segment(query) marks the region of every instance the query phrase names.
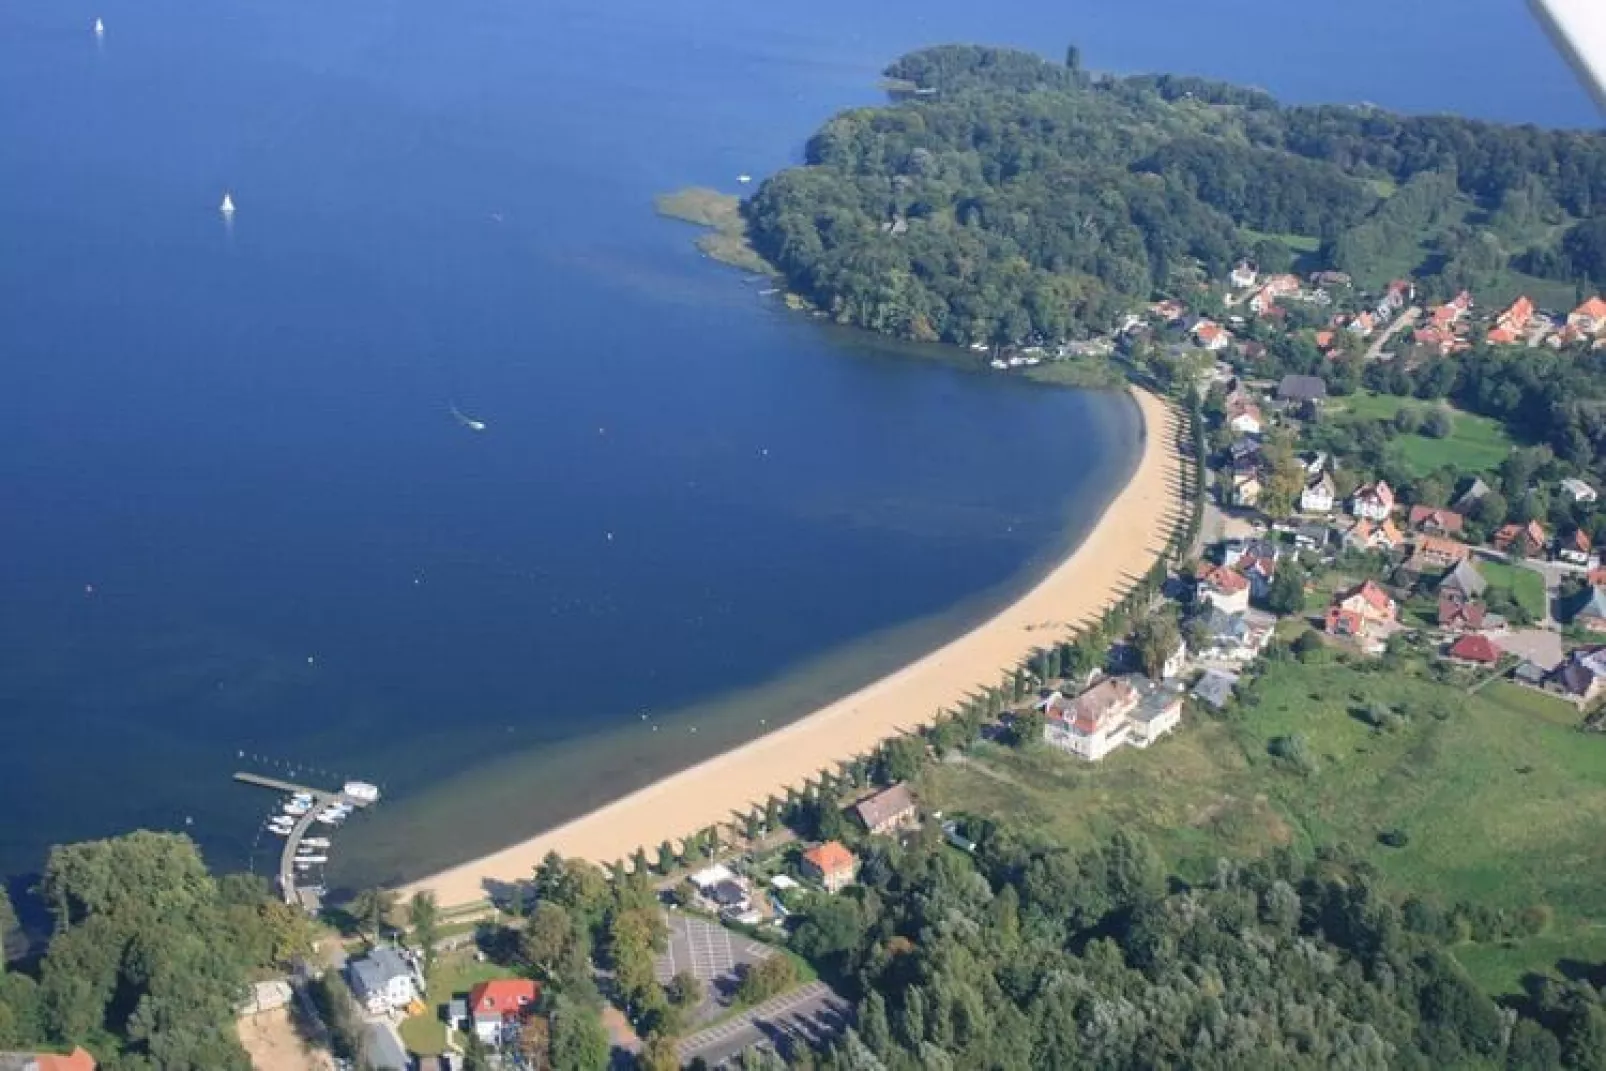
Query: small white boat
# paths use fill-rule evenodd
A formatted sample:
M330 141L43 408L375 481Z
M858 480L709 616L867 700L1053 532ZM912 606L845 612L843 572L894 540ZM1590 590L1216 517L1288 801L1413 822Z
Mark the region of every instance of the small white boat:
M327 855L315 855L313 856L303 856L295 858L295 865L300 868L327 863Z
M301 844L303 848L328 848L331 843L328 838L316 837L307 837L302 840Z
M738 182L745 185L751 182L753 178L748 174L744 173L739 175L738 176Z
M104 37L105 33L105 27L102 19L97 17L94 22L93 30L96 37Z
M460 424L472 431L479 432L484 432L488 426L485 422L468 416L461 412L455 405L450 406L450 411ZM352 782L347 786L361 786L374 791L373 799L366 802L371 802L378 799L378 791L376 787L362 782ZM359 798L348 790L347 794Z
M319 823L332 826L338 826L345 820L345 816L340 814L320 813L315 820Z
M342 794L352 799L366 803L376 802L380 796L380 791L378 787L370 783L358 781L348 781L343 785ZM480 426L475 430L483 430L484 426L483 422L474 421Z
M222 199L219 210L225 217L232 217L236 210L231 194L226 191Z

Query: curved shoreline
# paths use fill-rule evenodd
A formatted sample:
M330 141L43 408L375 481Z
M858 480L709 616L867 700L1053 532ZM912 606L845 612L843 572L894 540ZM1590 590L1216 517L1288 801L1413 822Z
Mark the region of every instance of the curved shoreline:
M1036 649L1094 619L1145 575L1184 513L1180 495L1182 464L1176 448L1177 415L1155 395L1132 388L1142 421L1141 455L1130 477L1077 546L1037 584L980 625L913 662L777 730L670 775L584 815L508 847L406 885L402 894L431 889L445 906L484 900L489 885L528 878L548 851L607 864L722 822L850 757L870 751L882 741L930 722L942 709L956 706L980 685L998 680Z

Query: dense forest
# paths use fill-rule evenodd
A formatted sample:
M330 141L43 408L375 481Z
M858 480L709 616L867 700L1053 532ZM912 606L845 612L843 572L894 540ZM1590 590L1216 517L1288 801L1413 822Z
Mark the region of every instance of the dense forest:
M307 949L311 930L304 916L272 896L263 881L246 875L211 876L191 841L178 835L137 832L124 837L54 848L38 890L53 912L55 929L44 956L24 970L8 970L0 956L0 1050L83 1045L110 1071L250 1071L233 1025L252 970L286 964ZM0 890L0 935L10 932L15 917Z
M967 343L1071 338L1106 328L1137 304L1205 277L1218 278L1241 256L1276 262L1305 250L1305 268L1338 267L1370 286L1398 273L1415 273L1432 293L1510 269L1588 285L1606 285L1606 137L1440 116L1403 117L1369 107L1282 107L1261 91L1172 76L1089 77L1072 48L1064 65L1005 49L949 45L898 59L885 73L906 91L890 106L857 109L834 117L807 143L806 164L768 179L745 207L753 243L798 292L843 322L910 338Z
M863 888L819 904L795 934L794 945L859 994L857 1025L822 1063L846 1071L970 1068L1606 1068L1606 1010L1592 980L1536 983L1526 1001L1504 1008L1479 991L1445 948L1446 942L1491 924L1477 909L1461 905L1447 911L1416 898L1398 905L1377 891L1367 868L1331 851L1308 863L1283 850L1253 864L1220 863L1213 881L1186 887L1173 883L1143 839L1119 833L1097 849L1078 854L999 833L984 837L974 861L930 836L906 851L885 845L866 861Z

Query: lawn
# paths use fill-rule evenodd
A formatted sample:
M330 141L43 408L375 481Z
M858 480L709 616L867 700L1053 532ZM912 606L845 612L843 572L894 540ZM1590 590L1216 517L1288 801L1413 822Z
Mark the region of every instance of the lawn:
M1321 237L1291 233L1277 233L1259 232L1244 227L1243 232L1246 238L1252 243L1260 240L1267 239L1282 243L1295 253L1312 254L1318 251L1321 245Z
M1345 665L1272 664L1256 688L1258 699L1229 721L1192 718L1177 735L1144 752L1122 751L1093 766L1039 747L1022 753L987 746L969 764L935 768L922 776L922 800L949 813L979 813L1072 846L1084 846L1120 827L1143 832L1183 878L1208 875L1217 856L1241 856L1286 843L1308 857L1318 845L1342 843L1376 867L1384 885L1398 895L1417 893L1447 907L1463 899L1511 910L1547 904L1556 917L1550 932L1530 941L1475 948L1476 970L1487 985L1502 986L1521 972L1555 960L1546 937L1588 930L1594 920L1606 920L1606 847L1597 833L1606 817L1606 738L1580 735L1560 709L1497 684L1476 696L1402 672L1359 673ZM1303 776L1267 753L1272 738L1304 736L1315 769ZM1402 724L1390 732L1374 729L1357 715L1376 704L1404 714ZM1404 832L1406 843L1390 848L1378 839L1385 829Z
M1452 432L1445 439L1437 439L1415 434L1396 437L1394 441L1405 463L1418 475L1425 475L1447 466L1460 473L1493 472L1515 445L1501 424L1494 419L1447 407L1452 417ZM1436 403L1395 396L1359 393L1339 400L1344 409L1357 415L1377 419L1391 419L1400 408L1409 405L1424 413Z
M1488 582L1491 588L1510 590L1516 602L1536 620L1542 620L1545 616L1547 605L1547 596L1543 579L1538 573L1520 566L1488 561L1477 561L1476 569Z
M463 996L479 982L519 976L517 971L488 962L478 961L473 950L461 950L441 955L436 964L425 999L426 1013L405 1020L398 1029L409 1051L417 1055L437 1055L445 1050L445 1027L441 1008L455 996Z

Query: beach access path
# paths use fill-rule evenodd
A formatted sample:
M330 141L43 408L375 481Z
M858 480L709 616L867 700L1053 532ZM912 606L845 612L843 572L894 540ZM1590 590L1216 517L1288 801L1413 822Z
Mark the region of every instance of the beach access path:
M1030 590L986 622L906 666L782 728L657 781L596 810L522 842L410 884L401 890L403 898L431 889L445 906L484 900L491 885L527 879L548 852L607 864L628 858L637 850L720 824L852 757L870 752L885 740L928 724L941 709L957 707L980 686L996 683L1037 649L1064 638L1098 617L1144 577L1188 513L1182 496L1186 466L1178 450L1179 416L1157 396L1134 388L1130 392L1141 413L1145 431L1140 456L1128 483L1117 493L1082 543Z

